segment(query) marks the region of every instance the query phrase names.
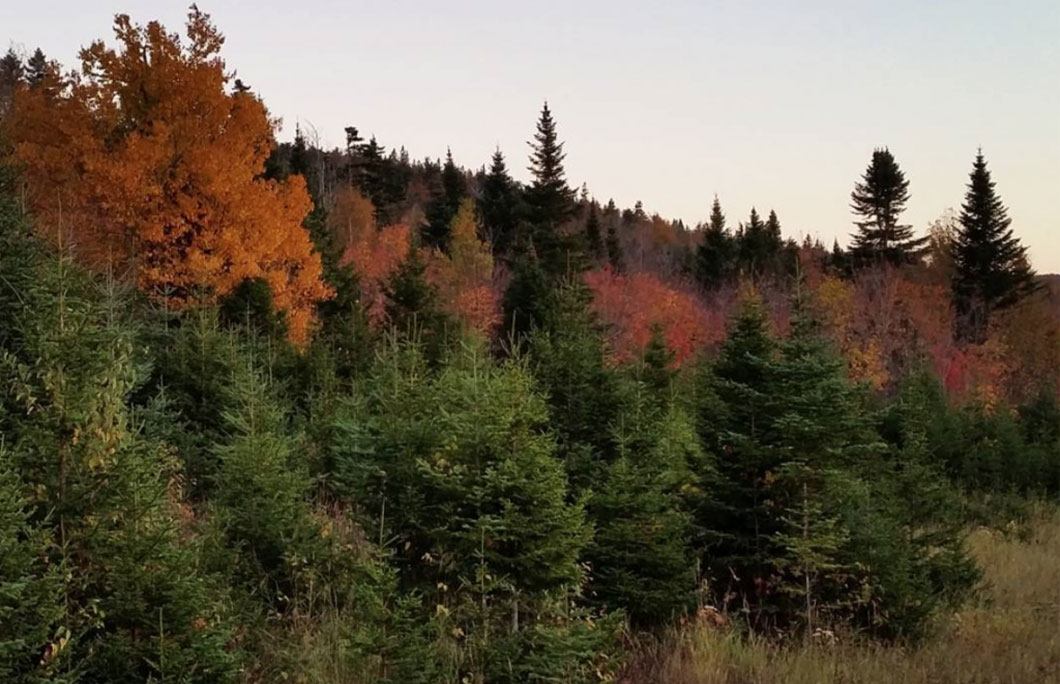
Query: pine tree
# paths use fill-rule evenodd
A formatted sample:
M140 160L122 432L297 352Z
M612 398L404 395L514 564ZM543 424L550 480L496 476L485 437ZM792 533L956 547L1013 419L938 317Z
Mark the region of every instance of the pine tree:
M963 340L982 343L986 336L991 316L995 311L1011 306L1036 289L1035 276L1028 263L1025 249L1013 234L1007 210L997 192L981 150L976 157L960 217L960 224L952 248L955 273L952 285L954 301L960 319L958 332Z
M715 194L709 222L703 233L702 240L696 251L696 262L695 271L697 279L701 286L707 289L716 288L728 278L733 269L737 246L733 237L726 227L726 220L717 196Z
M493 247L494 254L498 256L507 254L515 243L519 217L518 194L515 182L508 173L503 154L497 148L492 158L489 172L484 181L478 207L484 230Z
M908 181L887 147L873 151L872 161L851 194L851 210L863 220L855 222L859 230L854 236L852 251L855 259L861 263L874 263L883 262L898 265L914 262L923 251L927 237L914 238L911 226L899 224L899 218L909 198Z
M533 245L546 272L554 277L566 274L569 269L571 246L559 230L572 217L576 209L574 191L569 187L565 178L563 143L559 141L554 120L546 102L543 107L537 126L537 131L531 143L530 170L534 180L526 192L526 200L533 229L532 236Z

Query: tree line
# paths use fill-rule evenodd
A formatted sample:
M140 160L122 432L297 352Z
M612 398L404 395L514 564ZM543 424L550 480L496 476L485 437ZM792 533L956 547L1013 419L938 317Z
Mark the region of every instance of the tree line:
M218 54L224 39L203 13L190 11L185 42L158 26L116 19L117 50L92 43L73 77L42 58L28 68L8 58L3 102L0 250L0 673L10 682L236 681L569 682L617 681L627 639L712 615L778 640L809 639L819 630L845 631L863 638L915 642L975 591L980 575L963 542L966 525L1060 491L1060 408L1052 376L1019 402L954 399L922 348L892 381L878 387L851 375L857 357L842 349L828 297L887 264L917 271L926 243L898 224L908 187L889 153L879 150L851 200L863 219L853 248L834 255L783 240L775 212L728 232L719 201L702 232L580 194L566 181L557 124L546 104L530 145L531 183L515 183L499 150L487 169L469 173L452 160L415 162L348 127L345 149L324 151L301 133L276 147L264 106L247 85L231 81ZM979 346L1005 310L1039 296L980 155L951 252L958 339ZM628 358L617 357L589 273L687 277L709 294L731 286L733 302L719 340L678 362L668 329L650 317L648 339ZM681 292L660 287L650 309Z

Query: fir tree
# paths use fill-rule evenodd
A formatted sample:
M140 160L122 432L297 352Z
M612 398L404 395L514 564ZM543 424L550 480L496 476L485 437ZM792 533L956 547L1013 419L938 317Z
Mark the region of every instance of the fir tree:
M566 274L571 248L560 229L575 212L574 192L568 185L565 177L563 143L559 141L554 120L546 102L537 124L537 131L531 143L530 170L534 180L526 192L526 200L533 229L532 238L535 249L547 273L555 277Z
M581 280L563 284L555 295L548 325L535 330L530 339L531 360L535 376L547 392L552 427L556 434L561 456L566 463L572 487L578 492L589 486L599 464L615 458L615 444L606 424L607 417L616 415L620 402L617 376L607 366L601 327L595 315L588 306L591 295Z
M754 278L759 278L772 271L775 267L782 245L779 237L779 233L775 234L762 220L756 209L752 207L748 222L742 226L737 238L738 252L743 271ZM779 232L779 222L776 228Z
M0 121L9 110L12 104L15 89L22 81L24 77L24 69L21 58L10 48L0 61Z
M958 334L966 341L980 342L985 339L990 319L995 311L1011 306L1036 289L1035 278L1026 258L1026 250L1013 234L1007 210L997 192L981 150L976 157L960 217L960 225L952 246L955 273L952 285L954 301L960 318Z
M855 258L862 263L886 262L896 265L914 262L923 251L927 237L914 238L911 226L899 224L899 218L909 198L908 182L888 148L874 150L871 163L851 194L851 209L862 220L855 222L859 230L854 236L852 251Z
M544 327L551 322L555 296L555 289L533 253L518 258L515 262L512 277L503 297L504 327L503 336L519 348L534 330Z
M662 404L666 404L671 393L675 373L672 367L675 356L673 352L667 345L664 331L661 325L654 323L651 328L651 336L642 356L642 367L640 373L640 378L654 395L660 399Z
M696 251L695 273L698 281L703 288L712 289L722 284L731 273L736 255L736 244L731 234L727 229L725 217L718 199L715 194L709 222L703 233L702 240Z
M610 214L608 222L605 246L606 245L607 259L611 269L617 272L622 272L625 268L625 259L621 241L618 235L617 216L617 210ZM613 199L609 205L613 208Z
M17 282L24 278L10 271L29 269L34 285L21 294L21 308L14 316L20 345L3 349L0 378L0 430L4 435L4 461L35 496L31 507L20 514L48 535L44 559L59 572L60 613L46 660L36 659L45 674L78 676L87 681L159 681L179 672L186 682L210 682L234 676L235 655L227 650L229 624L223 619L213 620L213 578L199 570L196 546L186 541L177 514L178 492L171 489L180 478L180 467L170 448L146 435L144 428L159 405L133 406L131 396L144 384L146 365L127 316L132 309L115 283L100 284L77 270L66 253L56 257L32 250L14 250L29 257L19 263L0 258L0 281ZM41 602L42 618L51 621L51 608ZM38 591L29 577L26 591ZM37 631L25 622L30 639ZM40 540L30 529L29 539ZM27 593L28 608L34 599Z
M667 489L665 478L638 463L634 457L623 455L610 465L590 501L589 511L598 528L586 555L593 574L590 586L590 600L613 609L624 609L636 626L658 626L677 617L692 604L694 596L694 568L689 547L691 532L688 516L679 510L678 502Z
M7 682L28 684L53 680L48 674L54 674L54 665L43 663L42 653L48 653L52 636L67 637L63 623L62 588L59 566L47 564L50 536L47 529L30 521L32 506L22 493L26 486L21 479L7 464L11 457L0 443L0 679Z
M439 359L444 346L448 327L451 323L438 306L436 289L426 280L426 264L413 246L405 259L386 285L386 314L393 331L401 338L419 340L426 345L428 358L435 360Z
M486 237L490 240L495 255L506 255L515 242L518 225L518 194L516 185L508 172L503 155L499 149L494 152L489 172L483 183L481 196L479 200L478 207Z
M26 81L31 88L37 86L43 81L47 74L50 67L47 59L42 50L38 47L27 61L25 71Z
M585 233L590 257L593 260L603 259L605 253L605 249L596 203L590 201L586 223Z

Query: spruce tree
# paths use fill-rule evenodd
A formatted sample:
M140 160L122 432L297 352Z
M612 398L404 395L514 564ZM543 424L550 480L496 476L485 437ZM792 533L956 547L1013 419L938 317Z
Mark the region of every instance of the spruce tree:
M181 519L180 466L171 448L148 435L145 428L159 404L134 405L131 398L144 385L147 362L127 315L133 310L115 282L102 284L77 270L66 253L56 257L41 250L14 250L27 260L0 259L0 280L17 283L27 278L11 271L29 270L33 286L22 291L18 312L0 312L0 319L15 321L17 346L2 349L0 372L0 430L4 435L4 461L34 495L25 519L48 535L44 556L61 578L57 588L61 609L46 657L34 662L53 677L81 677L86 681L129 681L164 680L179 672L183 682L214 682L235 676L235 654L227 649L230 623L213 611L215 579L200 570L198 551Z
M388 281L385 288L385 313L392 330L399 338L417 340L424 344L427 357L433 361L438 360L443 353L449 329L454 324L439 307L437 291L426 279L426 265L416 248L411 247L406 258Z
M608 263L613 271L618 272L622 272L625 268L625 259L622 244L617 232L618 228L617 211L614 207L614 203L612 199L609 204L610 211L604 213L608 218L608 222L605 243Z
M0 121L11 107L15 89L21 83L24 76L24 69L21 58L10 48L0 61Z
M425 246L444 250L448 249L450 235L449 231L451 222L457 211L461 200L466 191L464 177L461 171L455 164L450 149L447 148L446 159L442 167L441 176L440 192L435 197L428 208L428 217L429 225L424 228L423 235Z
M753 278L759 278L774 270L782 245L778 233L774 234L769 226L761 220L757 210L753 207L750 214L748 222L742 226L737 238L737 248L743 272ZM775 227L779 230L779 222Z
M643 352L640 373L640 379L655 396L659 398L664 406L671 392L675 373L673 368L674 352L667 346L664 329L657 322L651 326L649 341Z
M589 598L592 602L614 609L624 609L636 626L658 626L678 618L693 602L695 577L690 548L691 528L688 515L680 510L678 500L668 489L666 475L653 471L633 455L623 455L606 468L590 500L589 511L597 530L586 554L592 573Z
M582 577L579 556L591 533L581 504L570 500L562 464L555 456L555 440L545 429L549 412L524 364L516 360L497 366L480 347L470 344L446 361L437 373L426 372L424 359L413 345L399 344L384 349L358 397L348 403L338 422L333 454L337 494L354 505L359 518L392 549L405 586L425 593L469 640L490 650L474 654L487 660L505 653L512 639L520 642L553 627L561 631L550 635L556 639L572 625L564 595L578 591ZM523 669L536 649L508 651L508 668ZM494 677L488 681L513 681L507 677Z
M966 341L981 342L985 339L992 314L996 311L1011 306L1036 289L1035 276L1028 263L1025 249L1013 234L1007 210L997 193L984 157L979 150L974 163L960 217L960 225L951 248L955 271L952 286L954 302L960 317L958 335Z
M862 219L855 222L859 230L854 236L852 252L856 260L863 264L884 262L899 265L915 261L923 251L928 237L914 238L911 226L899 224L899 218L909 198L908 182L888 148L877 148L874 152L869 166L851 194L851 210Z
M722 585L718 589L749 597L755 595L755 587L768 578L775 553L769 539L779 530L770 505L770 481L765 474L776 471L782 461L780 456L765 447L763 435L772 414L772 377L775 371L776 343L769 334L766 314L756 297L746 296L729 327L729 333L711 373L705 374L699 429L704 441L704 448L717 456L718 481L713 504L702 513L703 534L710 550L706 562ZM760 609L755 607L750 619L757 619Z
M590 259L594 261L604 258L605 254L605 249L596 203L593 201L589 203L588 216L586 220L585 235Z
M489 172L484 181L478 204L478 208L484 230L493 247L494 254L498 256L507 254L515 243L519 217L519 199L516 183L509 175L502 152L498 148L493 155Z
M620 397L617 376L607 365L601 326L593 311L588 307L591 294L581 281L567 282L556 291L548 325L533 331L530 340L531 361L535 376L547 392L551 425L557 437L560 455L566 463L572 487L578 492L589 486L600 463L615 458L615 444L606 422L619 411Z
M517 258L514 264L511 281L505 291L502 302L504 321L503 339L517 347L521 347L533 331L546 326L551 322L556 290L533 253Z
M30 87L38 86L44 79L47 74L49 67L48 61L42 50L38 47L27 61L25 72L27 82Z
M41 683L52 680L52 664L45 664L40 654L49 652L53 636L66 637L63 624L62 585L58 566L47 563L50 536L46 527L31 521L32 506L23 494L25 484L14 470L7 466L11 457L0 443L0 680L17 684Z
M726 227L726 220L717 196L715 194L709 222L703 233L702 241L697 249L695 271L698 282L706 289L713 289L723 284L732 272L736 255L736 244L733 237Z
M526 192L526 197L532 229L533 245L547 273L554 277L566 274L571 256L571 246L559 230L572 217L576 209L574 192L568 185L565 177L563 143L559 141L554 120L546 102L542 109L534 138L531 142L530 171L534 179Z

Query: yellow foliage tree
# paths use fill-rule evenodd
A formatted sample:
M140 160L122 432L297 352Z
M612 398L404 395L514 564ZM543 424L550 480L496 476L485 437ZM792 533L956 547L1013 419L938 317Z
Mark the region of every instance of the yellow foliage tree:
M229 93L230 77L219 54L224 39L205 15L193 7L186 25L186 43L154 21L141 27L122 14L115 18L116 50L98 40L80 52L81 69L64 77L55 65L40 84L20 87L3 127L28 186L30 203L43 230L62 239L89 265L133 271L140 288L177 306L225 295L246 279L263 279L271 288L276 308L285 313L292 341L301 345L308 338L317 302L332 295L322 279L321 262L302 223L312 206L303 179L297 175L282 183L263 179L264 164L274 144L274 125L260 99L240 87Z
M493 258L489 244L479 238L474 200L464 198L450 224L450 242L448 255L438 252L432 262L430 272L430 280L439 290L442 307L450 314L464 321L481 332L488 333L499 321L499 301L493 281Z

